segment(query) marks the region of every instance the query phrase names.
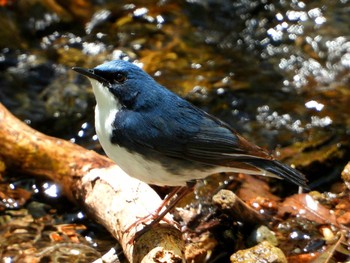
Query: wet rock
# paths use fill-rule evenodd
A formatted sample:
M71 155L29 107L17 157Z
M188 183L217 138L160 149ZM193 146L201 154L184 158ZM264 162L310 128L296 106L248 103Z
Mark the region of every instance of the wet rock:
M190 262L204 262L206 257L209 256L217 245L217 241L207 232L206 232L194 239L186 246L186 250L185 252L187 261Z
M235 253L230 257L231 263L249 263L253 262L260 263L287 263L287 260L283 252L278 248L266 241L263 241L263 242L251 248L243 250L241 250Z
M345 167L341 174L341 176L344 182L349 189L350 189L350 161Z
M254 230L250 236L249 240L251 243L252 244L257 244L261 243L265 241L268 241L271 245L276 246L278 245L278 241L274 232L272 231L267 227L263 225L262 225L254 229Z

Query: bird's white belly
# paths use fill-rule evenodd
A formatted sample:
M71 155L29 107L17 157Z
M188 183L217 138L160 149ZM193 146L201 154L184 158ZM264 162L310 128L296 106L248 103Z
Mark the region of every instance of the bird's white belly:
M161 185L176 186L185 185L187 181L193 180L192 176L187 177L182 175L178 175L170 174L160 163L156 162L152 162L144 159L140 154L136 153L132 153L128 151L124 148L117 145L113 145L109 143L104 144L102 141L100 141L108 157L112 159L118 165L129 175L149 184Z

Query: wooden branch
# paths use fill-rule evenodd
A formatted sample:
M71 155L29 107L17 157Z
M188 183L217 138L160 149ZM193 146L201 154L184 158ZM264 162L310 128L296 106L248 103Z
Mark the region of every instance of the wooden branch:
M213 198L213 202L221 209L226 211L232 215L236 219L251 225L263 224L267 218L266 218L255 210L250 207L234 193L231 191L223 189L218 192Z
M18 171L35 176L45 176L62 185L65 195L74 202L83 205L89 214L106 228L121 244L125 254L130 262L184 262L184 243L181 237L181 233L172 225L163 223L147 232L133 244L129 244L129 239L143 226L138 226L139 229L131 229L128 233L124 233L127 227L141 217L145 216L154 211L161 204L161 199L148 185L130 177L109 159L94 152L85 149L79 146L63 140L47 136L31 128L16 118L0 103L0 157L5 163L8 170Z

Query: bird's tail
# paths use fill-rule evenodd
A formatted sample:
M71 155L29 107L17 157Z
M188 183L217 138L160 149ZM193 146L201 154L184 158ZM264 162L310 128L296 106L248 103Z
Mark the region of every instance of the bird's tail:
M295 169L276 160L272 160L260 159L256 158L258 159L252 159L245 161L246 163L268 172L274 175L281 178L285 179L290 182L294 183L304 188L305 189L309 189L305 175Z

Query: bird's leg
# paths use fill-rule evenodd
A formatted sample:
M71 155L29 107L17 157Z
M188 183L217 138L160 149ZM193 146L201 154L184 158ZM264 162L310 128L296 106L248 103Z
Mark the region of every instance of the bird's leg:
M162 220L168 212L172 210L183 197L193 190L194 184L189 185L189 184L186 186L178 187L174 189L171 193L168 194L159 207L158 209L151 214L139 219L128 227L125 231L127 233L132 228L141 223L144 223L149 220L153 220L141 230L136 233L135 236L128 242L132 243L146 232L151 228ZM163 208L167 205L167 207L162 212ZM172 198L176 195L174 199Z
M176 192L174 195L173 193L172 197L176 194L177 194L175 198L172 200L171 201L172 198L165 198L169 200L167 200L168 205L164 210L163 212L159 213L166 204L156 210L156 214L152 214L152 216L156 216L151 223L146 226L149 227L153 226L163 219L166 214L173 209L182 198L190 192L192 191L192 189L185 186L183 187L179 187Z
M146 226L152 226L156 224L161 220L162 220L167 213L173 209L182 198L192 191L194 187L196 182L194 181L192 182L188 182L186 186L178 187L173 190L163 201L160 207L152 214L151 215L155 217L153 221L148 225ZM163 207L168 204L168 205L165 210L161 213L160 213L163 208ZM172 201L172 199L176 194L176 196Z
M129 226L124 232L128 232L133 228L140 224L142 224L148 221L149 219L150 221L152 217L155 218L159 215L160 212L170 201L181 189L183 187L176 187L168 194L159 206L155 211L151 213L146 216L140 218ZM160 218L159 222L161 220Z
M179 194L180 191L181 193L183 187L180 186L173 189L164 199L160 205L151 215L152 216L158 216L162 209L169 203L170 203L171 199L175 196Z

